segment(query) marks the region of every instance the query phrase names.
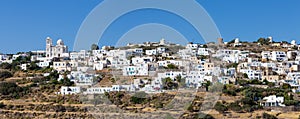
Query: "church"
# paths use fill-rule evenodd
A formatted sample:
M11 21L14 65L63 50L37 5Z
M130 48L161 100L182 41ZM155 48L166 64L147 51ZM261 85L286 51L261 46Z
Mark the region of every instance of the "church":
M52 39L49 37L47 37L46 42L46 56L47 58L51 58L58 57L58 58L63 56L63 54L68 53L68 48L65 44L64 46L64 42L60 39L56 42L56 45L53 45Z

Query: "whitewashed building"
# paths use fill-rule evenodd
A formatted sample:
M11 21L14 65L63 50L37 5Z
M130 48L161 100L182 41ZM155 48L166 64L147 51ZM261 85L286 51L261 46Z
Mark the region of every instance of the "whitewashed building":
M67 53L68 53L68 48L65 44L64 46L64 42L60 39L57 41L56 45L53 45L52 40L50 37L47 37L46 42L46 57L49 58L58 57L62 57L62 54Z
M148 57L150 56L146 57L133 57L131 60L133 65L141 64L145 64L150 63L154 61L153 57Z
M185 78L185 83L187 87L192 87L196 88L201 86L204 81L212 81L212 77L211 76L207 76L202 72L204 71L191 71L189 72L188 72Z
M106 66L107 68L107 61L106 60L102 61L104 60L100 61L98 61L93 63L93 69L96 70L103 70Z
M261 106L269 107L276 106L286 106L282 103L284 103L284 97L278 97L275 95L271 95L267 97L264 97L261 103L260 102Z
M251 79L256 79L261 80L262 76L262 72L257 70L247 69L241 69L240 72L243 73L247 74L248 78Z
M85 94L104 94L105 92L109 92L116 91L114 92L125 91L135 91L135 88L131 85L113 85L110 87L95 87L87 88L87 91L83 92Z
M150 73L148 73L148 69L149 69L147 64L137 64L134 66L125 66L123 70L123 76L146 76Z
M77 94L81 92L81 88L78 86L62 86L60 90L61 91L56 94L66 95Z
M282 51L272 51L271 54L271 59L274 61L287 61L288 59L286 53Z
M28 64L26 62L25 64L21 64L21 69L23 70L27 70L27 68Z
M144 51L146 52L146 55L150 56L155 55L159 54L158 53L156 49L152 49L154 50L148 50Z
M78 62L72 61L57 61L53 62L53 69L59 71L59 72L68 71L72 71L72 69L76 69L78 66Z
M289 72L286 77L286 80L289 80L290 85L300 85L299 81L300 83L300 72Z
M208 48L198 48L197 52L197 56L198 55L208 56L209 55L209 51Z
M159 67L160 66L166 67L171 64L178 66L183 66L183 62L179 60L166 60L162 61L159 61L157 62Z

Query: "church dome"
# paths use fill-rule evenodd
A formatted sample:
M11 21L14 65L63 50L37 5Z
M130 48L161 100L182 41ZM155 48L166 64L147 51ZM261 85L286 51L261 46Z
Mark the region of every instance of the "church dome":
M63 41L61 40L63 39L59 39L57 42L57 45L64 45Z
M291 43L293 45L297 45L296 41L294 40L292 40Z
M239 43L240 42L239 38L236 38L235 41L235 43Z

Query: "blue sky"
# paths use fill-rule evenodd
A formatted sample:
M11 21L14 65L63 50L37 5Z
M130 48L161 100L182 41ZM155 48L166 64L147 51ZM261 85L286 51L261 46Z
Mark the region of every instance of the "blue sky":
M71 51L78 30L81 24L93 8L97 6L103 0L25 0L0 0L0 52L5 53L14 53L20 51L26 51L44 49L45 45L45 38L48 36L52 37L55 42L58 38L62 38ZM300 7L298 7L300 1L296 0L283 1L265 0L210 0L197 0L206 10L211 16L218 27L225 41L228 41L238 36L243 41L252 41L262 37L273 36L276 41L284 40L289 41L294 39L300 42ZM120 21L115 23L113 28L105 34L105 38L116 38L116 36L120 36L122 28L127 29L121 24L126 24L127 27L137 22L138 21L130 20L145 14L149 16L154 15L163 15L167 13L153 11L152 13L148 11L141 12L123 17ZM176 25L173 27L183 28L187 30L180 30L185 33L190 41L195 41L192 39L201 39L199 35L193 33L193 29L187 28L187 24L176 24L174 15L166 15L173 19L174 16L174 21L169 23ZM107 40L99 43L102 45L113 45L116 43L111 40ZM163 19L160 23L166 23Z

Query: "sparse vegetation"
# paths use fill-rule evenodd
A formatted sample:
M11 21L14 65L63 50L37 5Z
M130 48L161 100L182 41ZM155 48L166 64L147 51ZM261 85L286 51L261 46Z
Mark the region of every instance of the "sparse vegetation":
M0 80L4 80L4 79L12 77L13 75L11 72L7 71L0 71Z

